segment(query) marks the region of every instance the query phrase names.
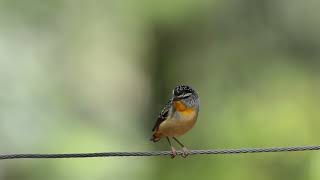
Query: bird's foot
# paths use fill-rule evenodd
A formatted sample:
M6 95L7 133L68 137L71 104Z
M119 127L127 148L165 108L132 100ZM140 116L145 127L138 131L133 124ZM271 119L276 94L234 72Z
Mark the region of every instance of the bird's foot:
M177 152L175 148L173 147L171 147L171 157L172 159L176 157L175 156L177 155Z
M182 148L182 152L181 156L184 158L186 158L190 153L190 151L185 147Z

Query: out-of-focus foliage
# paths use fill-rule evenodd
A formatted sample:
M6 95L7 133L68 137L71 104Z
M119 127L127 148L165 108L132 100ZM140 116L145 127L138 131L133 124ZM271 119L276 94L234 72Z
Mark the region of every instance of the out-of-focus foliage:
M165 141L155 144L149 141L152 126L162 105L167 101L174 86L178 84L189 84L199 91L201 102L201 112L198 123L193 130L180 139L191 149L254 147L319 144L320 114L318 108L320 104L320 40L319 1L309 0L305 1L273 0L254 1L250 0L208 0L146 1L46 1L34 0L28 1L0 0L0 153L51 153L152 150L169 149ZM320 154L315 152L225 156L193 156L187 159L151 158L128 158L48 160L28 160L5 161L0 163L0 180L33 179L174 179L259 179L263 180L290 179L316 180L320 178Z

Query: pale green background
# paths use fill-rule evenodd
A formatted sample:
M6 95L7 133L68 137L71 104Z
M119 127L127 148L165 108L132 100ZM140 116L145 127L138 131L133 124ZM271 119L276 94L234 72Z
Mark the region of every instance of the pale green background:
M0 153L74 153L89 152L169 150L166 141L154 144L148 140L151 134L151 129L161 107L167 100L174 86L182 83L191 85L198 90L201 101L201 112L195 128L180 139L191 149L261 147L320 144L319 136L320 120L319 103L320 97L320 1L312 0L301 1L295 0L196 0L163 1L131 0L86 1L64 0L32 0L26 1L0 0ZM307 180L318 180L320 176L320 152L301 152L297 153L280 153L233 155L212 155L192 156L187 159L160 157L104 158L95 159L15 160L0 162L0 179L5 180L110 179L140 180L145 179L212 179Z

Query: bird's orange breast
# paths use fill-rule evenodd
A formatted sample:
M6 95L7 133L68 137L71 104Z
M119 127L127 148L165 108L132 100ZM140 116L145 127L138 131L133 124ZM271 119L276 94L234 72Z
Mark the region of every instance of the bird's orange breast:
M178 116L173 115L173 116L167 119L160 124L158 130L153 134L157 137L169 136L170 137L176 137L181 135L185 133L192 128L196 121L197 117L197 110L194 108L189 108L179 101L174 101L172 105L175 109L175 114L176 112Z
M195 110L194 108L188 108L180 101L175 101L174 100L173 105L176 110L177 111L182 114L182 115L187 116L194 114Z

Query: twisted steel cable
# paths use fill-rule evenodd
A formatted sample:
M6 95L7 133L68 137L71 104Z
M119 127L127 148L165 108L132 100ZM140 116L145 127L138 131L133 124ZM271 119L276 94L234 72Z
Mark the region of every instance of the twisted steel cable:
M36 159L59 158L87 158L110 157L117 157L140 156L171 156L171 151L147 151L145 152L113 152L91 153L84 153L62 154L4 154L0 155L0 160L11 159ZM229 154L252 153L259 153L278 152L282 152L303 151L320 150L320 144L315 146L305 146L283 147L260 148L252 148L230 149L220 149L198 150L191 150L189 155L210 154ZM177 155L181 155L184 153L181 151L177 151Z

